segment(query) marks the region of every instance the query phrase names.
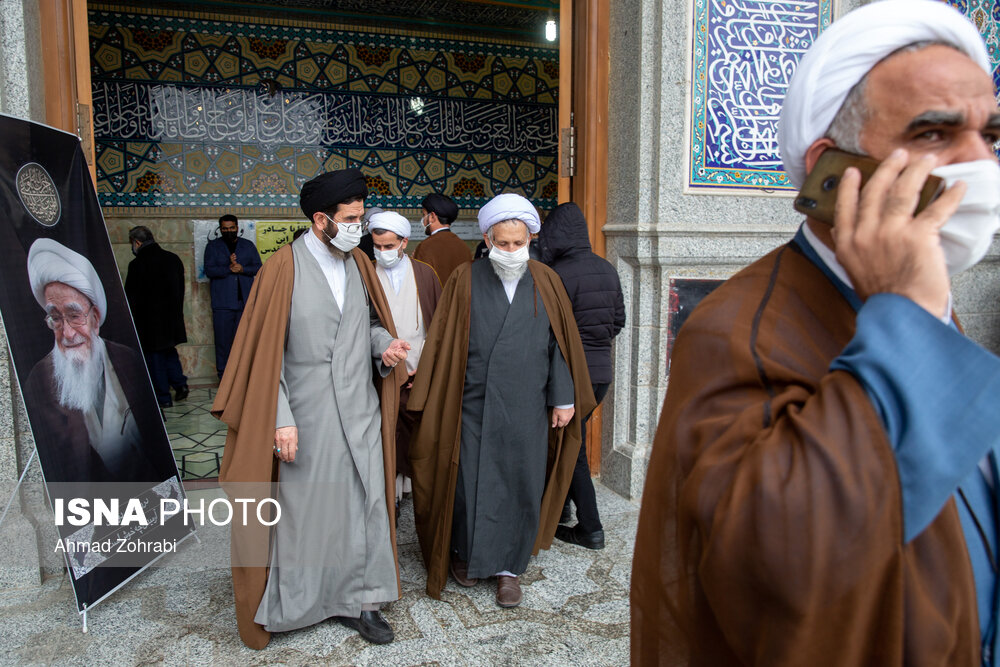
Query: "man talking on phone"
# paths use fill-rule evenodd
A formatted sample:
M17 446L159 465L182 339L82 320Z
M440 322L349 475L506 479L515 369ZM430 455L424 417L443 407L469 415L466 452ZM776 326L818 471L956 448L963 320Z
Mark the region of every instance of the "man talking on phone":
M999 225L1000 173L993 147L1000 136L1000 121L987 51L975 27L952 7L928 0L886 0L861 7L832 24L804 55L790 84L780 119L779 146L788 176L798 187L830 147L868 156L882 163L862 187L859 170L847 168L837 188L833 226L807 217L794 239L729 279L694 310L674 345L669 387L654 443L639 522L632 580L632 662L703 665L995 665L997 626L997 519L1000 359L964 336L952 315L951 278L983 258ZM947 188L930 205L915 214L919 192L931 173L942 178Z

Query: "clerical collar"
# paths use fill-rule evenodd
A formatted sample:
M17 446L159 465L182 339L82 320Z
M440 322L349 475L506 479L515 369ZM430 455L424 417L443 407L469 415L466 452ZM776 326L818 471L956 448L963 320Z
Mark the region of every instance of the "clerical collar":
M409 268L409 260L408 256L404 254L398 262L388 269L383 266L379 265L385 272L395 293L399 293L404 279L406 278Z
M438 229L431 232L431 236L443 231L450 231L450 227L442 227Z
M852 290L856 291L846 271L836 258L835 252L822 242L812 230L807 222L802 222L801 229L803 236L820 259L833 274ZM951 291L949 297L946 311L946 315L937 318L946 325L952 321L951 314L953 305Z

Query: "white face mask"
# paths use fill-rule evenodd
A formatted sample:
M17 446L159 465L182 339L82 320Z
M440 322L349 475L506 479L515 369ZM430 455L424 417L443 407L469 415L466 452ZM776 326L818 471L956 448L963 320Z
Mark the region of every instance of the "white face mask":
M398 248L388 250L375 250L376 260L378 264L387 269L391 268L397 264L402 258Z
M514 252L510 252L504 251L494 246L490 249L489 256L492 261L504 269L511 270L516 270L527 264L529 257L528 245L526 244Z
M942 178L949 187L959 179L967 183L967 190L957 210L940 230L941 244L944 253L949 275L953 276L969 268L981 260L988 251L994 234L1000 227L1000 166L994 160L985 159L970 162L958 163L935 168L931 173Z
M362 235L360 223L356 225L357 227L356 231L348 231L347 227L349 223L337 223L337 236L331 237L324 229L324 233L329 240L330 244L346 253L350 251L359 245ZM332 221L329 217L327 217L328 223Z

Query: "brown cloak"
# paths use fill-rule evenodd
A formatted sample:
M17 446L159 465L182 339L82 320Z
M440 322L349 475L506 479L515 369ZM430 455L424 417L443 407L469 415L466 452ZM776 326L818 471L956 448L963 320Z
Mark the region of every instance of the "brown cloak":
M692 314L679 335L672 356L669 386L650 458L639 521L631 584L633 665L979 665L979 631L973 576L954 499L950 500L929 527L908 543L903 541L902 497L895 458L878 414L862 385L849 373L828 368L855 333L855 311L826 276L792 244L759 260L710 294Z
M212 408L212 414L227 424L228 430L219 480L229 495L258 498L270 494L251 491L249 483L265 484L279 480L279 462L273 453L278 390L294 277L294 265L291 245L280 248L264 265L253 284L234 342L231 355ZM245 645L262 650L268 643L271 635L253 620L266 586L268 568L255 565L270 552L262 550L269 542L270 528L256 523L243 527L235 519L232 523L232 575L239 633ZM399 582L395 529L395 425L398 409L398 388L406 379L405 365L400 364L383 380L373 371L373 380L379 393L382 419L381 429L386 497L391 537ZM356 248L352 253L380 321L394 338L395 329L381 285L367 256Z
M461 265L472 261L472 253L467 244L450 230L440 231L426 238L418 243L412 257L433 266L443 285L447 282L454 270Z
M432 320L442 293L442 282L432 266L422 261L411 258L421 311L424 321L425 330L429 330Z
M413 269L420 309L424 323L425 331L429 330L442 292L441 282L433 268L428 264L412 258L409 258ZM399 404L400 409L396 432L396 472L412 478L412 472L409 462L409 442L418 422L417 416L409 413L407 403L410 390L404 386L400 390Z
M471 295L471 262L458 267L446 286L428 335L408 403L409 410L423 412L417 436L411 444L410 459L413 470L413 495L417 531L427 572L427 594L438 600L447 580L455 493L461 442L461 419L465 372L468 354ZM541 263L529 260L528 267L550 320L550 325L573 378L575 412L570 424L560 429L549 428L549 448L546 485L541 504L540 523L532 554L551 546L580 448L582 417L590 413L596 405L582 345L569 299L557 274Z

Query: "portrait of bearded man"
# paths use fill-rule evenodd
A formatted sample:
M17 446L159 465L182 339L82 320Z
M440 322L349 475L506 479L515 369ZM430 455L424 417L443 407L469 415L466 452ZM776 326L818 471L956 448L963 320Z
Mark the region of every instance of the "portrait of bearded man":
M161 481L174 472L155 464L143 449L139 420L146 411L139 406L148 401L148 375L141 356L129 347L100 337L107 313L107 298L103 284L88 258L49 238L35 240L28 253L27 268L32 294L44 313L44 321L54 337L52 350L33 366L24 387L24 398L46 482L92 482Z

